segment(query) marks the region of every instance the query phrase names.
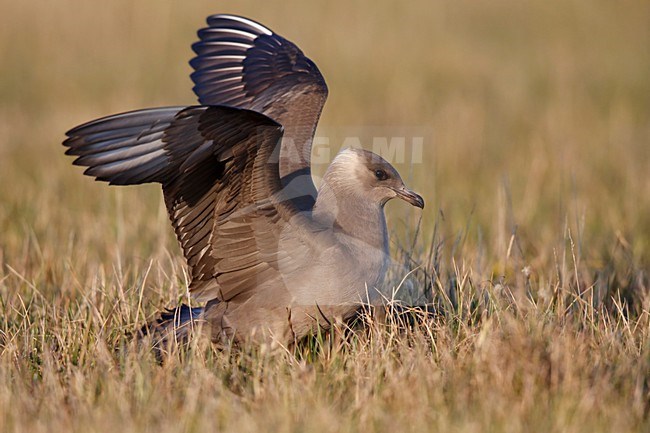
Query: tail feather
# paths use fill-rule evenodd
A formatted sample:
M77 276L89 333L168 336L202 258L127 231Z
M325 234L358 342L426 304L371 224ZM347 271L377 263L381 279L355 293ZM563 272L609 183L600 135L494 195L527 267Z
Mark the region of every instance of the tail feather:
M168 349L172 344L187 344L190 336L194 329L203 322L202 317L204 311L204 307L198 307L192 308L186 305L182 305L176 308L167 309L159 314L156 318L142 327L140 333L140 337L151 336L154 349L160 354Z

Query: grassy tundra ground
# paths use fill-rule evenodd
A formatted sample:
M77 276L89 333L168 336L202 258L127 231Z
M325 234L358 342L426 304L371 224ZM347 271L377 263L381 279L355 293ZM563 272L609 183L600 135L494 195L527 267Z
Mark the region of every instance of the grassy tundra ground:
M415 1L238 2L152 0L96 2L77 0L0 1L0 377L0 432L61 431L342 431L549 432L650 431L650 305L648 267L650 248L650 6L646 1ZM291 353L217 352L199 344L159 367L147 351L134 348L125 335L139 327L156 309L177 303L187 282L157 187L108 188L80 175L59 144L66 129L94 117L140 107L193 103L187 61L195 31L208 13L233 12L254 17L295 41L318 63L332 91L322 119L322 131L402 131L416 136L427 130L422 161L399 166L411 186L428 201L417 233L419 213L398 202L388 206L395 256L412 268L419 265L409 290L431 297L440 309L437 317L408 332L396 325L370 325L370 331L335 340L317 339Z

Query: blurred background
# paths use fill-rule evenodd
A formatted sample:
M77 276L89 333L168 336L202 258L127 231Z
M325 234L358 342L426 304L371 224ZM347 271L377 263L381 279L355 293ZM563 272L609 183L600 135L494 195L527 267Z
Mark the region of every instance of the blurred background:
M649 431L650 193L650 0L414 0L240 1L192 0L0 0L0 432L51 431L333 431L438 431L451 432L511 431L552 432ZM157 186L109 187L81 174L61 145L66 130L94 118L139 108L196 103L189 75L190 46L208 14L228 12L251 17L297 43L319 66L331 90L317 134L331 138L330 159L346 135L423 137L421 158L396 164L410 187L425 196L423 212L397 200L387 206L393 256L408 269L420 268L405 285L414 302L434 300L436 318L411 332L371 326L367 336L305 345L295 354L192 350L159 368L146 346L137 350L130 336L159 310L187 300L185 267ZM404 276L402 266L385 285L389 289ZM314 173L321 174L328 161L319 159Z
M422 160L398 166L411 188L422 194L428 204L422 214L400 202L388 205L394 248L412 243L421 217L414 253L416 263L428 262L432 247L450 263L467 265L481 280L517 272L526 265L541 282L552 280L567 254L589 275L620 263L638 270L647 267L650 236L650 7L649 1L468 1L326 1L237 2L152 0L96 2L77 0L0 1L0 265L0 276L11 271L58 292L85 285L97 273L123 272L122 266L141 273L153 264L160 275L183 266L157 186L110 188L82 175L60 144L67 129L97 117L138 108L196 103L189 75L190 46L208 14L228 12L254 18L299 45L318 65L331 89L318 132L354 130L425 131Z

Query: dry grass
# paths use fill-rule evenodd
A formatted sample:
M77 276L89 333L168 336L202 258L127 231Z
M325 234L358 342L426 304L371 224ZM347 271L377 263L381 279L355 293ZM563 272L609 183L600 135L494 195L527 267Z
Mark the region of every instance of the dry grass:
M352 431L421 431L466 432L507 431L616 432L650 430L650 304L648 270L650 251L650 31L650 7L647 2L539 1L352 2L332 1L317 4L287 0L274 5L245 0L236 7L202 0L182 3L168 0L89 2L78 0L0 2L0 208L0 431ZM84 179L59 146L64 130L90 118L132 108L193 102L188 75L189 44L206 14L232 11L256 18L298 42L320 66L332 91L322 122L322 131L377 130L427 131L423 164L399 167L428 202L416 237L419 214L398 203L389 206L395 256L409 267L421 266L404 290L430 297L438 307L438 316L415 327L371 324L369 330L343 338L315 337L292 353L218 352L200 343L159 366L148 351L133 347L126 336L161 306L172 305L185 296L183 266L156 187L111 189Z

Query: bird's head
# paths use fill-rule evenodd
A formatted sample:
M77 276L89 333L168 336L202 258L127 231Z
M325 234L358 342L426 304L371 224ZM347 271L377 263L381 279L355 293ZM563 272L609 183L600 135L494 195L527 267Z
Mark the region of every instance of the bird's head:
M399 174L393 166L379 155L366 150L355 148L349 148L341 151L334 159L326 176L326 181L336 183L339 188L351 189L360 196L365 197L383 207L390 199L399 198L419 208L424 208L424 201L421 196L406 187ZM327 179L329 173L332 179Z

